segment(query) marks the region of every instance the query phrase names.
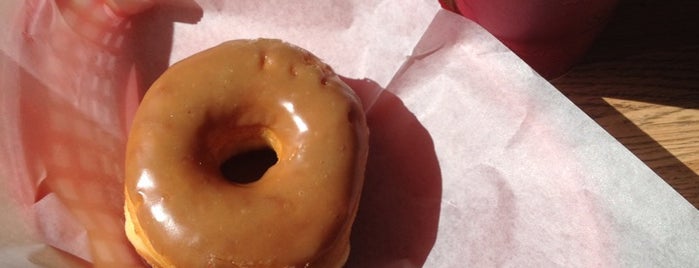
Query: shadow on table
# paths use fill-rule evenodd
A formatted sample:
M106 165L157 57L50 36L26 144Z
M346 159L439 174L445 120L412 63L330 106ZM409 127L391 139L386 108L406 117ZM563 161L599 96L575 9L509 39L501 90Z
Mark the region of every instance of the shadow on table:
M551 82L556 86L585 112L592 117L676 190L692 203L695 207L699 207L699 175L603 99L608 98L631 100L689 109L699 109L699 35L695 34L699 26L699 2L683 0L657 1L646 1L628 0L622 2L608 26L582 62L565 75Z

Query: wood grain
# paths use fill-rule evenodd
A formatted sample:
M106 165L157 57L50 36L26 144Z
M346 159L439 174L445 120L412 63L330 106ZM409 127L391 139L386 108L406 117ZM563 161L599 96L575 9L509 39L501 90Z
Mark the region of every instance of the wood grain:
M687 0L643 1L630 0L621 2L605 30L581 62L576 65L566 74L550 81L578 106L652 169L695 207L699 208L699 1Z

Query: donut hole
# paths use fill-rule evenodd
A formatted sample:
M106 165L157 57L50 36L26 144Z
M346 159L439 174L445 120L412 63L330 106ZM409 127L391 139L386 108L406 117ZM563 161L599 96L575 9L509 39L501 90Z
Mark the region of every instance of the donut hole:
M251 150L233 155L225 160L220 166L220 170L224 178L229 182L241 184L248 184L259 180L264 175L267 170L277 162L278 158L276 152L271 147L267 146L265 147Z

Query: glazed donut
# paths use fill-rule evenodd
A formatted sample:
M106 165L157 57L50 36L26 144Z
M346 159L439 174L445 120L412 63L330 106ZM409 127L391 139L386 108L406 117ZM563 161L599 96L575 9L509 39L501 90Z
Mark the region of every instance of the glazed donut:
M341 267L349 255L349 234L357 211L368 150L368 130L364 113L357 96L330 68L309 52L279 40L258 39L229 41L194 55L171 66L154 83L145 95L135 115L127 141L125 185L125 229L129 240L140 255L151 265L158 267ZM243 173L226 174L226 165L237 166L233 158L266 151L270 166L258 178L250 179ZM243 170L254 167L243 161L239 168Z

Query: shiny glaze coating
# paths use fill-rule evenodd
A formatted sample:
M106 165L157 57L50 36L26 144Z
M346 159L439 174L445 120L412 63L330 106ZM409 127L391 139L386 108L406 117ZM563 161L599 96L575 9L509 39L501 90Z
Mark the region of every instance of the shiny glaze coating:
M195 55L172 66L150 88L137 111L129 137L126 159L125 193L126 199L127 235L139 253L153 266L203 267L338 267L345 263L349 250L349 233L357 210L368 149L368 132L363 111L356 95L331 70L311 53L278 40L259 39L230 41ZM277 153L278 160L258 181L242 184L225 180L218 167L231 155L269 146Z

